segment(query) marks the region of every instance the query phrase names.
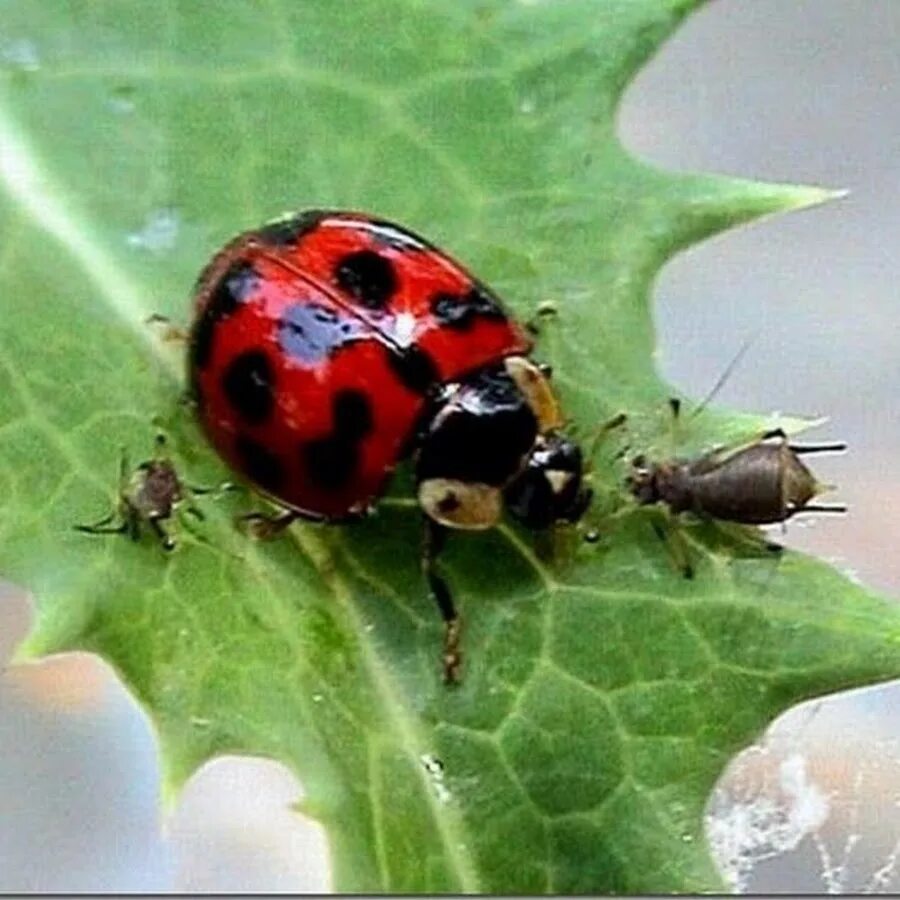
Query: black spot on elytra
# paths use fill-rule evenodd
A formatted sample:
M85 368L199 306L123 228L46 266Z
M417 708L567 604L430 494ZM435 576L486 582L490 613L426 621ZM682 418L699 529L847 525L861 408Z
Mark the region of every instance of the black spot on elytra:
M500 320L506 319L506 315L498 299L483 285L476 284L464 294L454 294L441 292L434 295L431 302L431 311L438 323L451 329L464 330L469 329L477 318L486 318Z
M346 255L339 260L334 271L334 278L339 287L352 296L356 302L369 309L376 310L383 309L397 288L397 280L393 265L387 258L372 250L361 250Z
M263 243L274 245L288 245L295 244L303 236L316 228L324 217L328 215L328 211L318 210L307 210L290 217L270 222L258 229L256 233L259 240Z
M371 405L365 394L360 391L347 389L340 392L336 395L333 405L334 429L336 435L350 439L358 440L370 432L373 426L373 421Z
M374 240L379 244L403 252L418 251L430 249L431 245L421 237L389 221L378 219L370 219L367 227Z
M358 466L360 453L360 441L372 431L373 423L371 406L367 397L362 392L348 389L338 393L333 400L333 432L326 437L304 445L301 450L305 466L312 481L321 488L327 490L340 490L352 478Z
M286 477L285 468L279 458L261 444L245 435L238 435L234 445L241 462L243 471L250 479L269 491L276 492L283 486Z
M393 372L405 386L414 392L425 395L439 379L439 373L434 362L427 352L415 345L400 349L391 347L386 347L388 363Z
M197 369L204 369L208 364L211 356L214 331L217 324L232 315L256 288L259 282L259 275L249 262L242 260L235 260L210 287L205 306L193 325L190 337L189 353L191 365Z
M248 424L262 424L271 414L274 407L274 374L266 353L261 350L250 350L241 354L230 363L222 378L222 388L230 404Z
M291 306L284 312L278 327L278 339L281 349L289 355L310 366L320 362L346 345L367 336L371 330L364 322L339 310L314 302L300 301Z

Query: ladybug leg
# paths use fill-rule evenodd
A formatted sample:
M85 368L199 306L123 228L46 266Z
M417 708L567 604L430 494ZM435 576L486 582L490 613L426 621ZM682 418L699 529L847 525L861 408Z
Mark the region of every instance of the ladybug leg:
M279 514L271 516L260 513L250 513L239 517L238 522L241 528L250 536L258 540L267 540L277 536L301 516L292 510L286 510Z
M164 342L182 343L186 342L188 338L188 334L186 330L178 326L174 325L168 317L158 314L152 314L145 320L145 324L154 326L158 326L158 330L161 338Z
M555 318L558 313L557 306L551 301L542 301L538 305L535 311L531 317L525 321L524 326L528 332L534 336L540 335L541 324L545 321Z
M438 570L438 557L446 542L448 529L425 515L424 522L422 569L430 592L437 605L444 623L443 662L443 676L445 684L451 685L459 682L459 672L462 661L462 653L460 648L461 622L457 612L447 583Z

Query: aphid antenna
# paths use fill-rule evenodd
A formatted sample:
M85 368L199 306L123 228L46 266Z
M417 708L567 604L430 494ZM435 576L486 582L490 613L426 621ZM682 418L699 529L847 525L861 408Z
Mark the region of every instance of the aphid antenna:
M689 421L698 417L708 406L729 380L747 352L755 341L758 335L753 335L743 341L741 345L712 387L697 406L692 410L689 416ZM677 410L673 409L677 418Z
M756 338L756 335L744 340L739 348L711 388L700 402L691 412L688 417L689 422L695 419L705 410L726 384L730 378ZM677 432L677 423L681 421L682 400L677 397L670 397L668 402L671 410L673 422L671 434L671 455L676 456L679 442Z

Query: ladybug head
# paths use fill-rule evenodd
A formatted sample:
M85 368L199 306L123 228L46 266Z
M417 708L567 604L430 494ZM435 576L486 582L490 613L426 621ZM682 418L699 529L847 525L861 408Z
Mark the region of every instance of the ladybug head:
M584 486L582 452L577 444L555 433L539 437L530 454L524 470L505 490L506 505L511 513L529 528L537 530L546 528L560 521L576 522L581 519L591 500L592 491Z

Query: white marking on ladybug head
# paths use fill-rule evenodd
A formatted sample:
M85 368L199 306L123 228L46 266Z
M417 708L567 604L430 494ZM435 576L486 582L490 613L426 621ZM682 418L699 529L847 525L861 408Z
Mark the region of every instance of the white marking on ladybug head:
M562 493L573 478L573 473L562 470L547 470L544 474L554 494L558 495Z

